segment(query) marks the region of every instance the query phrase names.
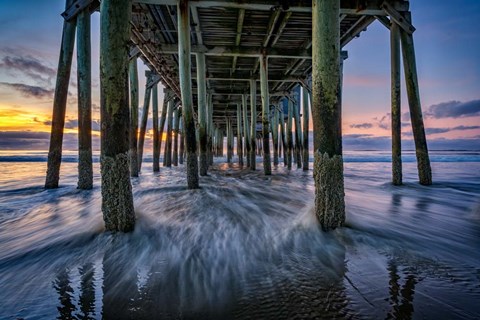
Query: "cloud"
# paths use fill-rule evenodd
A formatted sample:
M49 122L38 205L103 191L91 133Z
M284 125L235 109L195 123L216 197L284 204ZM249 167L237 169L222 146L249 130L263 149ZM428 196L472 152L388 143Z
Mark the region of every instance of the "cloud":
M0 149L21 150L49 150L50 133L46 132L18 131L0 131ZM63 137L63 150L78 150L78 137L76 133L65 133ZM92 136L92 146L93 150L99 150L100 144L99 136Z
M373 124L371 123L362 123L360 124L352 124L351 123L350 128L363 129L369 129L373 127Z
M467 102L453 101L445 102L438 104L430 106L425 114L428 117L437 119L444 118L458 118L469 117L480 116L480 100L473 100Z
M37 86L32 86L19 83L14 83L0 82L0 86L13 89L19 92L25 97L29 98L32 97L40 99L45 98L50 98L53 96L54 90L52 89L47 89Z
M36 80L41 80L39 81L50 83L52 78L56 75L56 70L52 68L47 66L38 60L32 57L10 56L5 56L0 64L0 68L13 71L18 71Z
M450 128L425 128L425 131L426 135L431 135L445 133L452 131L456 131L471 130L480 129L480 126L466 126L460 125L462 126L458 126ZM402 134L405 136L413 136L413 132L406 132Z

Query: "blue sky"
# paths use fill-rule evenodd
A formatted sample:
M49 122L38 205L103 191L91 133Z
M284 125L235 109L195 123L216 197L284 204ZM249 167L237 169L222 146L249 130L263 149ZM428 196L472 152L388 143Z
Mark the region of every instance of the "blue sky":
M412 0L411 5L413 23L417 29L414 35L416 49L421 98L429 145L436 149L456 147L480 150L480 35L477 23L480 19L480 0L439 1L427 0ZM0 148L23 147L40 149L48 147L48 135L52 104L52 96L63 21L60 15L64 8L64 0L30 0L14 1L0 0L0 125ZM344 49L349 51L349 57L344 66L343 129L346 149L367 149L371 146L383 149L389 147L390 69L389 32L380 22L374 22L358 39L354 39ZM99 91L98 86L98 67L99 13L92 15L93 87L94 119L98 120ZM67 148L75 148L76 116L75 60L67 114L67 141ZM404 91L402 97L402 111L406 113L404 117L403 138L407 141L411 140L411 132L409 128L407 99ZM144 68L140 61L140 75Z

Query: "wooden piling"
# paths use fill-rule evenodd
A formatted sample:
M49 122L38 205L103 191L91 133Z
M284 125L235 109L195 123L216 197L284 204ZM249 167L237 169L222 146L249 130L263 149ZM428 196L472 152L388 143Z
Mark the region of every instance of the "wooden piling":
M213 95L208 93L207 98L207 160L208 166L214 165L213 164L213 152L212 148L213 138L213 100L212 102Z
M229 164L232 162L233 154L233 144L232 123L230 118L227 118L227 161Z
M183 130L183 120L181 116L180 119L180 133L181 131L180 138L179 157L179 164L183 164L184 162L185 144L185 140Z
M179 79L182 99L183 115L186 150L186 161L187 183L188 189L194 189L199 188L198 159L196 153L197 145L196 147L195 127L193 115L193 110L191 80L191 65L190 24L190 10L188 0L179 0L177 9L178 19L178 43L179 65Z
M243 124L243 130L245 146L246 165L250 168L250 163L251 159L250 154L250 143L251 145L250 136L250 129L248 115L247 111L248 113L247 107L248 109L247 100L247 95L243 93L242 98L242 102Z
M178 166L178 145L179 127L181 114L180 109L181 108L177 107L174 113L173 135L173 154L172 163L174 166Z
M77 20L77 77L78 99L78 145L79 149L78 168L78 183L77 187L80 189L91 189L93 185L92 146L91 127L92 118L91 113L91 60L90 11L87 9L79 13Z
M144 101L142 113L142 119L141 117L139 136L137 153L138 151L138 170L141 172L142 163L143 159L143 154L145 138L146 131L149 111L150 101L152 88L148 87L148 83L151 78L151 74L152 73L148 72L147 81L147 85L145 91Z
M164 129L167 118L167 113L169 100L172 99L172 95L173 95L172 91L169 89L164 89L164 97L163 101L159 127L159 149L161 153L161 149L163 138ZM163 166L165 166L166 165L165 160L166 152L164 152L163 162ZM165 141L165 146L167 145L167 141Z
M301 132L300 117L300 93L298 89L294 89L297 94L295 96L294 104L293 102L294 108L294 115L293 113L295 124L295 161L297 165L297 169L301 169L302 167L302 139L301 135L302 131ZM296 87L299 88L301 87Z
M251 117L250 140L251 141L250 146L250 170L256 170L256 145L257 147L256 138L256 120L257 116L256 111L256 80L250 80L250 97Z
M392 141L392 181L393 185L402 185L402 170L401 147L401 94L400 49L400 28L396 22L392 21L390 28L391 65L391 119Z
M413 36L402 29L400 31L403 60L404 70L409 106L411 120L416 152L419 181L422 185L432 185L432 175L424 126L420 98L417 73ZM411 23L411 17L409 11L405 15L405 19Z
M128 136L129 132L128 73L128 43L130 39L130 28L131 4L130 0L102 0L100 14L100 64L101 112L101 165L102 187L102 210L106 230L127 232L133 230L135 222L132 189L130 181L128 152L129 148Z
M270 149L269 124L270 104L269 99L268 76L268 63L266 54L260 57L260 74L261 90L262 112L262 122L263 144L263 159L264 175L271 175L271 164Z
M139 103L138 82L138 78L137 59L135 58L130 61L129 66L130 94L130 119L129 142L129 149L130 169L130 173L131 177L138 177L139 172L138 161L138 111Z
M292 166L293 141L292 131L293 115L293 103L290 98L289 100L288 98L288 116L286 132L287 155L287 164L288 170L291 170Z
M274 158L273 162L274 166L278 166L278 160L279 162L278 155L278 114L279 112L277 107L275 107L274 110L272 121L272 136L274 153Z
M240 167L243 167L243 151L242 130L242 110L241 105L239 102L237 105L237 154L239 162Z
M158 124L159 126L158 120L159 122L158 115L158 86L154 85L152 92L152 108L153 130L153 172L159 172L160 168L159 164L160 154L160 140L159 131Z
M280 119L280 134L282 146L284 166L288 166L288 155L287 151L288 147L287 146L288 144L286 140L285 123L285 118L284 114L283 103L281 105L280 115L279 113Z
M45 188L49 189L58 187L62 152L63 134L64 128L66 107L72 60L75 38L76 20L75 18L69 21L65 20L63 27L62 38L58 66L53 106L52 123L46 175ZM66 10L75 2L73 0L66 0Z
M165 166L167 167L171 167L172 163L172 149L173 133L172 135L173 127L173 117L175 105L174 99L170 100L168 104L167 119L167 135L165 159Z
M308 92L306 88L302 86L302 91L303 113L303 166L303 170L308 172L309 168L309 113L308 96Z
M312 13L312 99L313 126L314 132L314 164L315 196L315 213L321 226L325 230L334 229L344 224L345 217L344 187L341 130L340 119L341 115L340 94L341 90L340 67L340 0L329 1L313 0Z
M196 53L197 76L198 98L198 121L200 156L199 166L199 170L200 176L206 176L208 168L207 149L207 113L206 109L207 107L206 78L205 57L205 53Z

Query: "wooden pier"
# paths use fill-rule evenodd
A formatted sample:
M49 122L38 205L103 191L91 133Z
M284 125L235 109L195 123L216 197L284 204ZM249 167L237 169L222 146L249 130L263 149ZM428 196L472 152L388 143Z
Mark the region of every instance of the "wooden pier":
M101 124L102 144L101 157L103 210L107 231L131 231L135 221L130 179L141 174L144 142L149 106L152 99L154 128L154 171L160 171L159 163L162 137L166 132L164 166L183 164L184 157L188 189L200 188L202 176L206 176L215 156L222 156L225 135L227 139L227 160L233 162L234 144L236 139L238 163L256 171L257 152L261 152L263 159L263 173L269 176L283 155L285 167L309 170L309 131L313 131L315 195L315 211L322 228L326 230L342 226L345 219L341 119L343 64L348 54L341 49L364 32L376 19L391 31L392 119L392 184L402 185L401 143L400 138L400 64L402 56L416 150L420 184L427 185L432 183L431 171L420 102L413 37L414 30L407 0L321 0L301 1L245 0L101 0L66 0L63 31L53 109L51 137L45 188L58 188L66 103L75 36L77 40L79 127L79 189L92 188L90 14L99 10L101 18ZM138 116L139 103L137 62L140 58L148 67L142 117L139 127ZM165 88L162 109L158 108L158 83ZM309 128L310 114L313 120L313 128Z

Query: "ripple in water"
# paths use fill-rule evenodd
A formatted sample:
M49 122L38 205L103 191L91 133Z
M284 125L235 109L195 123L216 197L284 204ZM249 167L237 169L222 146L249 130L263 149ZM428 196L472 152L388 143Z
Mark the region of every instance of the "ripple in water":
M436 182L433 187L422 187L415 183L415 163L405 165L405 186L393 187L389 183L389 163L346 163L347 227L328 233L319 230L313 213L313 184L311 173L289 172L280 167L269 177L233 166L217 164L208 177L202 178L201 190L188 191L182 168L161 168L161 174L151 174L147 164L141 177L133 181L137 223L135 231L129 234L103 233L99 176L95 177L96 189L87 192L76 190L75 164L63 164L62 187L56 190L42 190L44 163L29 163L29 171L19 164L9 163L1 169L12 175L0 189L0 318L51 319L257 319L376 318L402 319L415 318L459 318L474 319L480 317L480 258L478 252L480 241L480 178L470 172L480 172L480 163L471 163L468 170L445 163L434 163Z

